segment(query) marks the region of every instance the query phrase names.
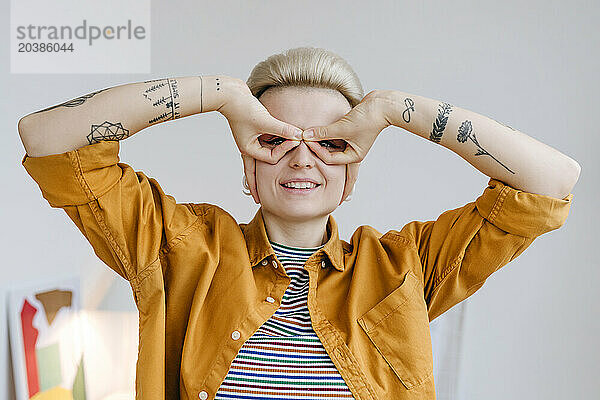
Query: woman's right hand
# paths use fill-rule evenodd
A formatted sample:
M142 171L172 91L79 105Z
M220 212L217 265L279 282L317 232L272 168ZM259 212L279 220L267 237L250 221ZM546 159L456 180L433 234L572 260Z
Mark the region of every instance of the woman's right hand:
M290 150L299 145L302 138L302 130L292 125L279 120L272 116L268 111L252 93L245 82L236 78L228 78L224 84L228 85L226 100L217 110L227 118L237 146L241 154L272 164L276 163ZM287 139L278 146L263 146L265 138L271 138L277 136ZM268 135L263 137L259 140L262 135Z

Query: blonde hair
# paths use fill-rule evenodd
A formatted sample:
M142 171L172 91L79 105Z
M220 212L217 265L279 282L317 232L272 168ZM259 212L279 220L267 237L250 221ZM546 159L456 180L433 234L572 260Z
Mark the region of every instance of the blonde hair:
M290 49L278 54L271 55L265 60L258 63L252 70L246 83L254 96L258 98L268 89L272 87L283 87L290 86L326 88L339 91L348 101L352 108L364 98L364 92L360 80L350 65L340 56L333 52L322 48L308 47L299 47Z

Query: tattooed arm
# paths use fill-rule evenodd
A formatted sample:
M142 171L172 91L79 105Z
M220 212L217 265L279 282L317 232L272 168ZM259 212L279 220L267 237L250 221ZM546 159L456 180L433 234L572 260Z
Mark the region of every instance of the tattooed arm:
M69 151L104 140L123 140L151 125L203 112L216 111L221 108L229 91L227 83L239 80L225 76L194 76L159 79L121 85L100 90L27 115L19 120L18 128L21 139L29 156L38 157Z
M443 102L411 94L393 90L387 90L382 92L386 101L385 114L388 122L441 145L453 151L487 176L500 180L518 189L532 193L545 195L561 199L568 195L578 179L581 168L577 162L553 148L515 129L480 114Z

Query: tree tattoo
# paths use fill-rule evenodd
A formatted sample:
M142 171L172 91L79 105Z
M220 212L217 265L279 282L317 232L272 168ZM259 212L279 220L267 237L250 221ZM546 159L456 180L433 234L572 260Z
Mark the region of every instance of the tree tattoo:
M78 106L82 104L88 99L89 99L95 95L108 89L109 88L105 88L76 98L57 105L52 106L35 112L33 114L47 111L60 107L74 107Z
M150 124L176 119L181 117L180 110L179 112L180 106L178 90L178 83L176 79L171 78L157 79L143 82L148 85L141 95L158 110L158 115L148 121L149 125Z
M476 138L475 134L472 130L472 124L470 120L465 120L461 125L458 130L457 140L461 143L465 143L468 138L477 146L478 150L475 156L483 155L487 155L491 157L514 175L515 173L481 147Z
M405 101L406 109L403 111L402 116L405 122L408 123L410 122L410 113L411 111L415 111L414 105L414 101L410 98L405 98L404 103Z
M87 136L89 144L93 144L102 141L117 141L125 139L129 136L129 130L124 128L120 122L116 123L112 123L107 121L102 122L104 123L98 125L92 124L91 131Z
M439 105L438 114L433 126L432 130L430 134L430 140L431 140L439 144L446 126L448 120L448 116L452 110L452 105L445 102Z

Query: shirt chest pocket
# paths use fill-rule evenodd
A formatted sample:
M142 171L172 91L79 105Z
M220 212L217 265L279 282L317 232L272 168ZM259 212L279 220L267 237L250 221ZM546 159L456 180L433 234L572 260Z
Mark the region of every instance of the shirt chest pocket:
M359 318L358 322L378 351L405 387L410 389L423 383L429 379L433 372L433 359L427 307L423 297L419 279L409 270L402 284Z

